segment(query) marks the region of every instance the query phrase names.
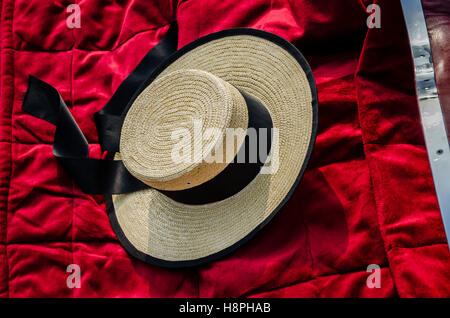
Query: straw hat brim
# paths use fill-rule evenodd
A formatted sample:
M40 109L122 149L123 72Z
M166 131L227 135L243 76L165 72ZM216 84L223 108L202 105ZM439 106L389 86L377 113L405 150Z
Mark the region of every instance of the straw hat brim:
M279 168L275 174L260 174L240 192L222 201L200 205L189 205L177 202L154 189L150 189L106 197L107 210L112 227L120 242L131 255L145 262L166 267L184 267L197 265L215 260L233 251L251 238L275 216L292 195L303 174L312 151L316 136L318 116L317 93L312 71L303 56L291 43L271 33L254 29L241 28L222 31L205 36L185 46L169 57L151 76L144 87L160 76L179 69L200 69L211 73L257 98L268 108L275 128L279 129ZM135 100L142 90L134 95ZM118 159L121 154L114 154Z

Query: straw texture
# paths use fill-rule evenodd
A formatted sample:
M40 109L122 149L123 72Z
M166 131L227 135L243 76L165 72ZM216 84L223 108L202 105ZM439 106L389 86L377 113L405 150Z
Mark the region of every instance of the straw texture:
M123 163L134 176L154 188L165 190L179 190L194 187L211 179L221 172L235 156L243 141L248 124L248 115L245 100L236 88L210 73L200 70L179 70L161 77L153 82L139 95L126 115L121 134L120 147ZM230 136L234 146L227 155L227 128L239 128L240 134L236 136ZM215 152L222 152L219 160L211 162L208 158L214 158ZM216 132L208 134L208 130Z
M171 261L194 260L216 253L238 242L268 217L286 196L299 174L307 153L313 129L313 114L311 90L305 72L294 57L277 44L265 39L249 35L233 35L211 41L184 54L160 74L158 79L177 70L194 69L206 71L261 100L269 110L272 117L274 127L279 130L279 170L274 174L260 174L245 188L235 195L222 201L203 205L187 205L176 202L155 190L145 190L133 193L113 196L113 201L118 222L127 239L140 251L157 258Z

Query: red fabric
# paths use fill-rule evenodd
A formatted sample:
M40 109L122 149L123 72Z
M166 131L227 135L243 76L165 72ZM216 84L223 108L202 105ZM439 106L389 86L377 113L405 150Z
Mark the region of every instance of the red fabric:
M77 1L81 8L81 28L70 30L66 25L68 0L49 1L31 0L1 0L0 108L0 297L119 297L207 297L230 296L266 297L379 297L450 296L450 258L427 160L415 96L413 73L407 38L399 1L381 0L381 29L368 29L366 25L368 1L348 0L270 0L215 0L156 1L138 0L123 1L91 0ZM180 47L199 37L225 28L248 26L273 32L294 43L310 62L318 85L319 101L319 133L310 165L297 191L279 215L258 235L235 253L219 261L193 269L171 270L150 266L128 256L115 237L108 222L102 197L93 197L84 194L57 163L50 149L55 127L21 112L21 105L29 74L39 77L56 87L71 108L74 116L91 143L92 157L100 155L93 114L103 107L118 86L150 48L160 40L176 15L180 26ZM81 289L68 289L66 267L73 262L81 267ZM368 264L378 264L381 268L381 288L370 288L366 285Z

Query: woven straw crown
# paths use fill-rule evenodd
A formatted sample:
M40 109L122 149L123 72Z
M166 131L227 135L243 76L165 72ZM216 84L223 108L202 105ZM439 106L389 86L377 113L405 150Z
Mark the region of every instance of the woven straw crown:
M181 190L197 186L213 178L222 171L235 156L244 139L248 121L248 112L244 98L236 88L214 75L205 71L188 69L172 72L153 82L136 100L126 115L121 134L120 150L124 164L132 175L154 188L162 190ZM187 149L189 153L183 155L184 161L174 159L174 149ZM239 128L231 141L226 133L229 128ZM210 161L218 152L222 152L223 161ZM177 133L187 132L186 138L176 138ZM210 128L219 133L207 135ZM234 142L233 147L225 147L230 142ZM227 153L227 149L232 149L232 153Z

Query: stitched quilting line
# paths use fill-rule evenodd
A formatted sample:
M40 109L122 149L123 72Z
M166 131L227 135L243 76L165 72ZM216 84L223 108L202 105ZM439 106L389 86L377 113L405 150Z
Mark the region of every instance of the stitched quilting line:
M398 289L396 285L393 271L390 265L390 261L386 244L385 238L382 229L380 221L380 214L374 189L373 171L370 165L370 159L367 155L365 136L365 131L361 128L361 136L363 143L364 154L366 158L369 176L370 188L372 195L371 195L375 209L378 230L380 237L385 253L386 260L388 263L388 267L392 278L394 291L398 296ZM369 29L366 34L360 56L358 60L357 68L354 75L355 89L356 98L358 103L359 97L358 72L360 68L360 62L363 57L364 49L368 40L368 36L371 29ZM358 119L361 124L361 116L360 107L358 107Z
M11 180L13 168L13 159L12 142L13 135L12 114L13 104L15 96L14 85L15 74L14 69L14 54L10 54L6 53L2 49L2 63L5 57L11 58L12 62L7 64L5 62L5 67L7 67L11 74L11 86L12 92L10 100L5 104L10 106L10 126L9 135L11 144L9 148L10 152L9 158L10 160L9 165L8 188L5 200L5 236L6 246L5 251L7 279L6 285L7 291L7 297L10 297L10 273L8 251L7 244L8 240L7 235L7 226L9 207L10 209L9 200L11 188ZM3 31L4 26L4 22L6 18L3 15L1 20L2 34L7 33L9 41L13 42L13 29L14 25L13 21L15 8L13 0L9 2L5 1L6 2L2 2L2 11L9 12L11 11L10 22L8 26L8 30ZM2 87L2 91L4 88L3 82L5 79L4 75L7 72L3 69L1 73ZM2 47L4 42L6 40L2 41ZM4 9L8 7L8 10Z
M126 44L136 36L147 32L154 31L167 26L170 25L170 22L158 26L138 31L134 33L127 39L120 43L116 47L109 49L101 49L97 48L93 49L87 49L79 48L75 46L75 41L71 48L63 50L48 50L41 48L37 50L24 50L6 46L4 49L11 50L18 52L31 53L41 52L52 53L59 53L76 51L89 52L113 52L119 49ZM23 42L28 43L27 41L21 38L17 35L21 40Z
M262 293L266 293L275 292L279 290L295 286L301 284L303 284L311 282L316 282L320 280L322 278L345 275L350 275L360 273L366 273L369 275L371 274L365 270L355 270L353 271L348 271L336 273L327 274L315 276L308 280L300 281L295 282L279 286L279 287L274 288L260 291L256 291L248 294L244 297L248 297L257 295ZM382 264L378 266L380 266L380 270L389 268L388 264ZM319 293L319 297L321 293L321 289L319 287L315 286L318 289ZM391 277L393 279L392 274ZM396 293L395 289L394 290Z
M70 231L71 231L71 244L72 260L72 264L76 264L75 263L74 257L75 259L74 250L74 230L75 198L75 186L73 181L71 181L72 200L71 201L72 206L71 213L72 219ZM74 72L73 71L74 53L73 49L75 46L76 41L75 38L75 32L76 28L72 28L71 30L72 40L73 41L71 50L70 67L70 95L72 106L73 108L74 106L73 83L73 76ZM72 288L72 298L74 298L75 292L75 288ZM76 2L78 1L74 0L74 4L78 3Z
M390 258L388 254L389 248L386 246L385 235L382 229L380 221L380 215L379 208L377 202L376 195L374 191L374 184L372 168L370 166L370 160L367 156L367 161L370 183L370 187L372 195L371 195L375 209L378 229L383 246L385 252L385 256L388 263L388 267L392 278L394 290L397 295L399 294L397 287L396 288L395 278L392 267L390 265L391 263ZM366 154L366 148L364 145L364 150Z
M364 154L366 158L367 162L370 184L370 188L372 195L373 203L375 208L377 223L378 230L383 246L385 253L386 261L388 262L388 266L393 283L394 290L397 295L399 294L398 289L396 285L395 278L388 253L388 248L386 244L385 235L382 228L380 221L380 213L379 209L378 204L374 190L374 186L373 171L372 171L370 158L367 154L365 132L361 127L361 135L363 143ZM360 56L359 56L357 68L354 77L355 86L357 102L359 101L359 96L358 73L361 65L360 63L363 57L367 43L369 34L372 30L368 28L363 44ZM358 119L361 124L361 115L360 107L358 107Z
M7 297L11 297L10 292L9 284L11 280L10 273L10 263L8 257L8 251L7 246L17 244L15 243L8 243L7 237L7 217L9 213L10 206L9 201L11 189L12 188L11 179L13 172L13 162L14 162L12 145L21 144L17 142L13 141L13 105L15 96L14 77L14 52L28 52L25 50L18 50L5 45L6 39L4 39L2 43L2 57L6 55L13 60L7 65L12 75L11 85L10 89L12 89L12 96L6 105L10 105L10 123L9 140L1 141L10 144L10 164L8 180L8 191L5 200L5 241L6 239L5 247L6 269L7 273L6 288ZM2 15L1 19L2 33L9 33L7 38L11 41L11 45L13 45L14 26L14 10L15 8L14 1L2 1L0 4L1 10L7 12L12 11L8 18ZM75 203L74 186L72 182L72 215L71 238L72 262L74 262L74 251L73 224ZM166 23L166 24L137 32L116 47L110 50L92 50L95 51L113 51L119 48L137 35L149 31L164 27L171 23ZM70 71L71 75L71 98L73 104L73 51L77 50L74 44L71 49L66 51L72 53L71 62L71 67ZM97 240L92 243L99 242L99 243L108 242L108 240ZM2 81L5 81L4 76L7 72L2 70ZM46 50L38 50L36 51L29 51L32 52L46 52ZM6 28L5 21L10 20L10 22ZM39 145L43 143L33 143L30 145ZM38 242L32 242L32 244L39 244ZM53 242L42 242L45 243L55 243ZM7 32L2 32L5 28ZM87 50L77 49L83 51L89 51ZM57 52L51 50L47 52ZM25 242L21 244L31 244ZM74 297L74 292L72 292L72 297ZM8 10L4 8L13 8ZM5 85L2 85L2 91L3 89ZM113 241L112 242L117 243L117 241Z

